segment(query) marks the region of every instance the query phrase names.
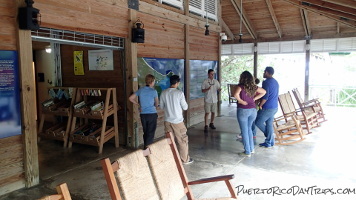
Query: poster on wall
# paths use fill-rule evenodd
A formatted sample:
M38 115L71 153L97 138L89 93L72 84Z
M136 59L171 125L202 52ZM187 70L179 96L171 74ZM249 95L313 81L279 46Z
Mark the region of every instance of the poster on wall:
M147 74L151 74L155 76L156 80L155 88L160 96L161 92L166 89L170 87L170 77L173 75L178 75L181 80L178 89L184 91L184 59L172 59L156 58L152 58L142 57L138 59L138 81L139 87L145 87L145 77Z
M190 60L190 99L204 98L204 93L201 92L201 86L204 80L208 78L208 70L212 68L215 72L215 77L213 78L217 79L217 61L196 60Z
M88 50L89 68L89 70L113 70L114 68L113 63L113 51L111 50Z
M74 51L74 74L77 75L84 75L83 57L83 51Z
M4 138L21 134L21 124L20 101L19 88L18 65L18 57L16 51L10 51L0 50L0 128L0 138Z

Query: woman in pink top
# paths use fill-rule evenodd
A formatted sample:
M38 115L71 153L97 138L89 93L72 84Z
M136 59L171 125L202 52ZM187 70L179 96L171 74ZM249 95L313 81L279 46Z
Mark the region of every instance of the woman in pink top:
M239 123L241 131L242 136L242 140L244 147L244 152L238 154L240 155L245 156L251 157L251 153L254 153L254 145L252 128L252 124L256 117L257 113L255 101L259 99L265 95L266 91L262 88L256 86L254 78L250 72L244 71L240 76L239 84L234 95L237 100L238 105L237 112L237 119Z

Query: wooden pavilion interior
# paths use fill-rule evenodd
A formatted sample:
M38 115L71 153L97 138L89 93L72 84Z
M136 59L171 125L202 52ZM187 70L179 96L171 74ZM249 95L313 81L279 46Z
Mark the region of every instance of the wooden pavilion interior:
M21 132L17 135L0 139L0 150L3 161L0 166L3 170L0 179L0 195L23 188L28 188L38 185L40 181L38 150L38 112L33 103L37 100L37 92L36 72L34 68L33 52L42 50L53 41L42 42L34 41L31 29L19 29L18 9L32 3L34 8L39 9L41 14L40 27L58 31L66 31L121 38L125 48L115 50L117 54L116 59L115 73L108 71L100 73L91 71L82 76L75 76L73 72L73 51L81 51L88 52L92 48L79 45L64 45L59 48L65 53L62 58L63 68L63 86L70 87L95 87L99 83L106 87L112 87L117 89L119 106L128 110L123 114L124 110L119 111L119 127L122 139L130 147L137 147L142 130L138 130L139 118L138 108L125 98L138 88L138 58L145 57L151 58L182 59L186 68L183 74L190 78L190 60L213 61L220 63L222 47L226 44L232 44L274 42L321 39L356 38L356 1L352 0L79 0L75 1L69 0L34 0L0 0L0 23L3 27L0 31L0 50L15 52L18 56L19 70L19 83L21 103ZM185 83L188 88L185 95L189 105L189 109L184 116L188 127L201 122L204 118L203 98L191 99L189 91L190 84L188 77ZM145 25L145 43L140 44L132 42L132 29L139 18ZM163 135L163 112L156 132ZM197 138L201 139L200 130L197 130ZM197 6L200 10L193 10ZM206 34L208 29L211 34Z

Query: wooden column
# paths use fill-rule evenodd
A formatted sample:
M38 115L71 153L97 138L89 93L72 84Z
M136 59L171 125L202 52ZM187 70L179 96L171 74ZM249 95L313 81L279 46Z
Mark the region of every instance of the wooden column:
M221 65L221 53L222 43L220 33L218 33L218 59L217 74L217 78L220 83L221 85L222 83L222 81L221 76L222 78L221 72L222 74ZM221 116L221 90L218 94L217 114L216 118L218 116ZM218 19L222 19L221 14L221 6L220 1L217 1L218 5L217 4L218 10ZM221 29L222 24L223 23L219 23ZM222 85L221 86L222 88Z
M310 40L308 40L310 39L306 40L306 51L305 68L305 89L304 98L306 102L309 98L309 72L310 56Z
M24 149L24 161L25 181L26 187L31 187L35 185L39 184L39 172L38 159L37 136L37 128L36 121L37 117L36 108L36 93L35 76L33 62L32 47L31 30L18 30L17 41L18 41L17 46L19 58L19 69L20 85L20 89L22 120L22 130ZM26 5L24 0L17 0L17 7L25 7Z
M129 8L129 16L128 31L129 29L128 39L125 40L125 45L126 73L127 97L129 97L132 93L138 89L137 66L137 44L131 42L131 32L133 25L137 19L136 15L138 11ZM138 106L131 103L127 98L127 137L127 145L131 147L137 148L139 144L138 131L139 115L138 110Z
M184 69L185 83L184 82L185 87L184 88L186 100L188 104L188 109L185 113L184 119L185 117L185 123L188 128L191 124L190 115L191 111L190 104L190 59L189 54L190 56L189 43L189 24L185 24L184 27L184 53L185 65ZM185 0L184 3L184 13L187 17L189 14L189 0Z
M257 45L259 44L255 43L254 44L254 69L253 74L256 79L258 75L257 73L258 63L258 58Z

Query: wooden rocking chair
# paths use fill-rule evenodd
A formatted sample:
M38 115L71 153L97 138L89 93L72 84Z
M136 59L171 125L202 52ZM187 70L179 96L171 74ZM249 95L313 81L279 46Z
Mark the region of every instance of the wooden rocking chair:
M198 180L189 182L179 156L173 137L171 133L167 133L168 138L160 140L148 146L147 150L138 150L117 159L115 162L111 164L108 158L102 160L101 162L112 200L119 200L123 199L128 200L143 200L147 199L154 200L178 200L186 196L188 200L193 200L194 199L190 185L221 181L225 182L230 193L231 197L225 198L214 198L210 200L226 200L237 199L235 191L230 181L233 177L233 175L222 176Z
M286 122L290 120L289 115L294 113L298 120L300 120L301 124L305 125L305 128L309 134L311 129L315 127L319 126L318 120L317 117L318 114L312 111L297 109L295 107L291 96L290 93L286 93L279 95L278 99L280 106Z
M303 141L305 138L306 131L303 130L301 126L300 122L294 112L290 114L286 115L275 118L273 124L276 137L276 144L279 145L287 145L297 143ZM286 121L285 119L286 117L291 118Z
M227 86L228 90L229 100L229 105L230 107L231 103L236 103L237 101L237 100L234 96L236 89L238 84L228 84Z
M305 102L301 96L297 88L296 88L292 90L292 91L297 102L300 108L300 109L304 110L308 110L312 109L312 111L318 113L318 119L319 123L321 123L327 121L325 117L325 114L321 106L321 102L317 99L313 99Z
M66 183L65 183L58 185L56 188L56 189L58 193L58 194L46 196L39 199L37 200L72 200L70 193L68 189L68 187Z

